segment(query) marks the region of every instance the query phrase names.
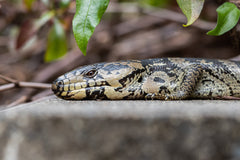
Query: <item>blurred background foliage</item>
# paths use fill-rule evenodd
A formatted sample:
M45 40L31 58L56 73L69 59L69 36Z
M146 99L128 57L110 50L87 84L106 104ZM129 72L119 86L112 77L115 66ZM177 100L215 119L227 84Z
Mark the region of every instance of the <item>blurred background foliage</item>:
M172 1L170 0L159 0L161 1L157 0L139 0L139 3L143 5L143 6L146 5L157 7L166 7L172 3Z
M96 28L92 37L90 38L87 50L87 55L83 56L77 45L73 35L72 26L72 20L74 16L76 8L76 2L72 0L0 0L0 74L23 81L50 82L61 74L79 66L94 63L105 61L115 61L125 59L138 59L168 57L191 57L214 58L227 59L238 56L239 52L239 26L237 25L234 29L219 37L207 36L206 32L214 28L217 20L217 14L216 9L226 1L221 0L209 0L205 2L200 18L191 26L185 29L182 25L187 23L186 17L182 13L175 0L111 0L107 9L100 23ZM50 93L50 91L42 91L30 89L14 89L0 94L0 103L8 103L24 95L29 95L31 100L36 99L42 96ZM5 84L6 82L0 80L0 84ZM57 58L57 61L49 62Z

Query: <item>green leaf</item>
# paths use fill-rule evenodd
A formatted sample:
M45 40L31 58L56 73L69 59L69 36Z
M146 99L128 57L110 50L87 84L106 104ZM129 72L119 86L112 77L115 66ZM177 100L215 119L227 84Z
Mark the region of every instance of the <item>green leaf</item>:
M31 10L32 6L32 5L35 0L23 0L23 1L25 5L28 10Z
M42 14L40 18L37 20L36 20L34 25L36 29L38 29L48 22L49 20L53 18L55 14L54 15L54 11L49 11L47 12Z
M168 0L139 0L140 4L152 6L157 7L165 7L170 3L172 2Z
M54 19L54 24L49 33L48 38L47 46L47 50L45 54L45 61L48 62L55 60L65 55L67 51L67 43L64 29L63 28L63 27L59 21L60 20Z
M98 25L101 19L101 18L105 11L109 3L109 0L76 0L76 12L73 21L73 30L74 36L79 47L85 56L86 54L87 46L88 42L94 31L96 26Z
M67 8L69 6L70 2L70 0L61 0L60 3L60 8Z
M216 36L221 35L232 29L238 22L240 17L240 11L235 4L228 2L226 2L223 4L218 8L217 9L218 16L217 25L214 29L208 32L207 34L210 35Z
M185 27L189 26L190 25L196 21L200 14L202 10L204 4L204 0L177 0L177 2L182 11L187 18L188 21L186 25L182 25Z

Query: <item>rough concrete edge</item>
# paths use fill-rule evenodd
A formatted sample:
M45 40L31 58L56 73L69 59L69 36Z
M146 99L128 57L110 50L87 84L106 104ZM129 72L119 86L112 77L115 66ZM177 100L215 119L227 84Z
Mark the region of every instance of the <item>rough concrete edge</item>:
M59 99L54 96L48 96L33 102L28 103L16 106L11 108L7 108L0 110L0 119L13 118L19 117L30 116L41 118L52 117L65 117L70 115L85 118L102 118L125 119L138 119L145 118L143 119L164 118L176 118L196 120L204 118L227 118L240 119L240 107L234 106L239 104L240 106L240 101L198 101L200 100L192 101L66 101ZM54 109L46 107L40 108L39 106L43 101L52 103L53 105L60 104L59 109ZM95 104L106 104L104 103L117 104L130 104L127 107L121 106L121 109L118 105L112 106L103 106L99 107ZM151 106L137 106L142 103L148 104ZM200 103L200 105L192 107L196 103ZM81 107L82 106L78 104L85 104L85 106ZM39 107L33 108L35 105ZM170 105L175 104L175 107ZM136 105L131 106L132 103ZM163 106L159 106L160 103ZM69 105L67 107L64 105Z

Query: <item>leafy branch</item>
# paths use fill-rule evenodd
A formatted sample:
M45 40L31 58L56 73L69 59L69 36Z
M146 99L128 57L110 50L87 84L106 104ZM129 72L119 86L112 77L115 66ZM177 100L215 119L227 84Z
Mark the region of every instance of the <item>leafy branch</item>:
M221 35L232 29L238 23L240 16L240 11L235 4L229 2L225 2L224 4L220 6L217 10L218 14L217 26L212 30L207 33L208 35L212 35L216 36L217 35Z
M60 58L66 54L67 50L67 41L65 24L63 15L65 15L66 11L69 6L76 6L76 11L74 17L72 21L72 27L74 35L76 41L78 46L84 55L86 55L88 42L94 32L95 28L99 23L109 4L109 0L76 0L76 3L69 0L58 0L58 3L56 4L57 1L42 0L40 1L48 7L48 11L42 14L39 19L38 19L33 22L27 23L21 27L17 42L16 48L21 48L29 39L35 35L39 29L47 23L51 25L51 27L48 33L47 47L44 59L47 62ZM223 34L227 32L233 28L238 23L240 16L240 11L237 6L239 6L238 0L229 0L229 2L226 2L219 6L217 10L218 16L217 23L216 27L207 33L209 35L218 36ZM205 0L176 0L178 5L187 19L187 23L182 26L186 27L191 26L199 17L204 6ZM140 6L142 2L146 2L150 4L160 4L164 6L169 1L165 0L138 0ZM32 5L34 4L36 0L23 0L27 10L31 10ZM194 26L198 25L196 23Z
M218 36L223 34L227 32L233 28L238 23L240 15L240 11L237 6L234 3L226 2L217 8L218 18L216 27L212 30L207 33L209 35ZM200 14L204 4L204 0L177 0L178 4L183 12L187 18L188 21L186 25L184 25L182 26L186 27L194 23L198 18Z
M43 26L45 26L49 25L50 29L48 33L47 46L46 52L44 58L45 62L49 62L60 58L66 54L67 52L67 40L65 31L66 29L66 23L65 21L67 10L72 2L69 1L71 0L61 0L57 1L41 0L40 2L45 5L46 9L40 16L39 18L32 20L28 20L24 22L20 28L16 43L16 49L20 49L25 47L23 46L26 45L40 30ZM38 1L34 0L23 0L23 3L28 11L30 12L32 10L32 6Z
M73 20L73 32L77 43L81 51L86 55L88 42L93 33L96 26L97 26L109 3L109 0L101 0L97 1L91 0L76 0L76 11L75 16ZM217 24L215 28L207 33L209 35L219 36L227 32L233 28L237 23L239 19L240 15L240 11L234 3L226 2L220 6L217 10L218 16ZM205 0L176 0L180 8L184 14L187 18L187 24L183 25L185 27L192 25L199 17L201 12L204 5Z

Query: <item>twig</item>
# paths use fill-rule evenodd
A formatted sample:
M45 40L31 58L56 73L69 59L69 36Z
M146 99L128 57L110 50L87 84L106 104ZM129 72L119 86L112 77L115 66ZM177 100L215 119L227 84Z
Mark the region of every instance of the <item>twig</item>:
M34 88L47 89L51 88L51 84L47 83L43 83L31 82L18 82L18 87L23 87Z
M9 90L9 89L21 87L22 88L34 88L47 89L51 88L51 84L45 83L29 82L24 82L18 81L8 77L1 75L0 74L0 79L2 79L8 82L11 82L8 84L0 85L0 91L2 91Z
M115 2L111 2L110 1L109 6L106 11L106 12L111 13L139 13L140 9L139 5L137 4L139 3L133 2L128 2L124 3L124 2L119 3Z
M3 91L8 90L14 88L36 88L45 89L49 89L51 88L51 84L45 83L28 82L18 82L16 83L11 83L3 85L0 85L0 91Z
M0 85L0 92L3 91L15 88L20 88L18 87L25 88L35 88L46 89L50 89L51 85L52 84L44 83L28 82L23 82L12 79L12 78L1 75L0 74L0 79L4 80L11 83L8 84ZM20 98L13 102L8 105L7 107L11 107L25 102L29 100L30 98L30 96L26 95L22 96Z
M10 83L10 84L1 85L0 87L0 91L3 91L11 89L15 87L15 84L14 83Z
M144 8L142 12L148 15L154 16L160 18L167 20L168 20L180 23L186 23L186 19L184 15L180 14L177 12L172 11L167 9L159 9L156 11L152 10L145 9ZM202 30L206 30L207 31L213 29L217 23L209 22L202 20L198 19L196 22L191 25Z
M0 79L4 80L8 82L15 83L18 81L16 80L15 80L9 77L4 76L0 74Z
M131 33L131 34L140 30L143 30L150 27L166 23L166 21L157 17L149 15L145 15L134 19L129 20L116 25L113 29L114 29L116 37L117 36L123 36L128 34Z

